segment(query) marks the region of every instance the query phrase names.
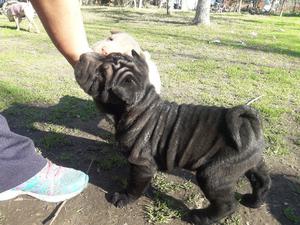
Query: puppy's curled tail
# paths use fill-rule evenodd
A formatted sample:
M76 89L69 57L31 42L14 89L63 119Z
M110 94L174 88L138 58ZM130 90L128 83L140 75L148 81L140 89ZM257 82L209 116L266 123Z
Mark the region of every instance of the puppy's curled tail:
M246 106L240 106L234 107L228 110L226 114L226 121L229 134L233 141L235 146L238 150L253 148L254 146L258 147L263 148L263 137L261 124L258 112L254 109L249 106L245 105Z

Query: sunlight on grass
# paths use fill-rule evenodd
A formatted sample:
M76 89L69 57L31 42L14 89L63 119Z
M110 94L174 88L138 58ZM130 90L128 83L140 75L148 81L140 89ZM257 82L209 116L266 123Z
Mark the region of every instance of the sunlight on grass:
M176 203L172 202L172 200L163 198L163 197L157 195L152 204L149 204L145 206L145 210L147 221L152 224L162 223L166 223L170 222L170 220L177 218L181 218L184 214L184 212L177 208L176 207Z
M156 189L162 192L174 192L179 190L183 190L186 191L191 189L192 187L192 183L189 181L178 183L173 182L168 180L165 174L158 172L153 179L152 184Z
M243 224L242 221L241 217L236 215L232 215L225 219L223 223L220 224L223 225L241 225Z
M102 7L86 7L82 9L88 38L91 44L108 36L111 30L127 31L135 37L144 49L150 52L159 69L163 86L162 97L167 100L181 103L204 104L223 106L230 106L244 104L255 97L262 96L253 106L260 111L264 129L267 157L276 160L280 157L290 154L292 147L299 149L300 143L299 127L300 123L300 46L299 17L287 17L227 14L213 14L211 27L190 25L195 12L175 12L172 16L166 15L165 10L144 9L140 10ZM13 117L23 117L18 126L35 131L42 131L48 134L40 139L41 143L46 149L69 144L69 137L86 138L89 134L83 131L61 126L62 122L74 120L84 122L95 119L98 113L91 99L78 86L74 78L73 70L55 48L46 33L36 34L23 31L17 32L4 16L0 14L0 111ZM154 199L144 209L149 223L166 223L173 219L182 217L184 213L173 201L157 193ZM158 174L153 181L153 186L158 190L166 193L180 191L186 192L185 201L188 205L202 207L203 199L198 192L188 192L192 186L191 181L179 183L171 181L164 175ZM102 160L94 159L97 170L110 170L126 165L126 160L118 154L107 152ZM290 221L298 221L299 217L292 208L287 208L282 212ZM230 225L242 225L241 217L235 215L226 219L223 224ZM64 152L57 157L63 160L71 160L71 152ZM125 187L127 181L124 177L112 177ZM6 219L0 214L0 222ZM288 137L294 137L292 142Z
M247 100L262 95L266 96L255 105L262 112L264 118L267 122L265 128L281 121L285 113L290 114L300 103L299 79L300 75L299 60L300 51L299 32L294 28L300 25L296 17L288 17L284 18L229 14L218 14L212 15L212 27L191 26L188 22L192 20L193 13L179 12L169 16L162 10L144 10L138 11L131 9L96 7L88 7L82 10L88 35L91 44L107 36L110 30L126 30L135 36L144 48L151 52L153 59L157 62L162 78L164 89L163 95L166 99L187 102L224 105L244 104ZM0 61L1 73L0 110L7 108L15 102L22 103L56 103L63 95L72 95L86 98L85 94L79 89L74 79L72 70L54 47L45 33L39 34L24 32L17 32L13 29L1 29L1 50ZM5 26L11 26L4 16L0 16L0 23ZM281 132L274 131L275 138L282 140ZM215 39L221 40L219 44L210 44ZM284 121L281 129L287 131L288 127L284 127ZM242 40L246 45L241 45ZM274 149L279 147L275 144Z
M151 52L153 59L157 62L163 85L163 97L168 100L183 103L210 104L222 106L230 106L244 103L260 95L264 96L253 105L261 111L266 131L266 138L269 143L267 152L276 155L281 155L289 152L285 145L285 136L290 135L295 135L290 126L297 122L294 115L294 111L300 104L300 41L300 35L296 27L300 25L297 17L274 17L228 14L212 14L212 27L191 26L190 22L193 17L193 13L185 12L179 12L169 16L162 10L149 10L145 9L138 11L131 9L99 7L87 7L82 10L90 43L106 37L111 30L123 30L129 32L137 38L143 48ZM1 75L0 86L0 109L5 110L16 103L29 104L54 104L59 103L61 97L68 95L88 98L80 89L75 82L72 69L54 47L45 33L37 34L26 32L17 32L13 29L1 29L0 58ZM64 106L52 112L51 119L57 119L72 118L77 116L84 120L94 115L93 104L75 108L65 101ZM0 23L5 26L11 25L4 17L0 15ZM287 125L286 120L295 121ZM218 39L217 45L212 41Z

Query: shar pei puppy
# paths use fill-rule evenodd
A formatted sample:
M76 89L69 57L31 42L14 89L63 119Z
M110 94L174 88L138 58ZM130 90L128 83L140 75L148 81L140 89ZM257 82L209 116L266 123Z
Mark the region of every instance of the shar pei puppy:
M116 140L121 150L127 158L130 165L130 171L127 188L123 191L112 194L112 203L118 207L123 207L141 196L149 185L152 178L157 170L164 171L170 171L176 167L183 168L188 170L195 171L197 183L211 204L207 208L191 210L189 218L194 224L203 225L212 224L235 211L237 205L237 201L234 196L234 188L239 177L246 175L250 182L253 192L242 196L241 203L249 207L256 208L262 205L269 189L271 182L262 154L264 147L264 142L261 124L257 111L248 106L238 106L231 108L176 103L162 100L153 87L149 82L147 64L142 56L133 51L131 56L115 53L104 56L94 53L83 54L75 68L76 79L82 89L93 97L94 101L108 112L114 115L116 122Z
M136 51L139 55L143 55L148 67L148 75L150 83L154 86L157 93L160 94L161 90L161 82L160 77L157 66L156 65L152 59L150 53L147 51L142 50L141 46L139 44L135 39L135 38L128 33L124 32L115 31L111 31L111 35L105 39L94 44L93 49L93 50L101 55L107 55L111 53L120 53L124 54L131 55L132 50Z

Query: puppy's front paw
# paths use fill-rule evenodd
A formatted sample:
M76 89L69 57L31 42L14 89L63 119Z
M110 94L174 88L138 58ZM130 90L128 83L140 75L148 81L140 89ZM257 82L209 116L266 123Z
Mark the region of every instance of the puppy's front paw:
M129 196L125 193L120 193L117 192L113 193L111 197L111 201L115 206L119 208L123 208L125 206L129 203L131 202L131 200Z
M254 195L250 194L244 194L241 199L240 202L242 204L247 207L254 208L259 208L262 204L263 206L263 200L260 199L255 197Z
M190 218L190 222L195 225L208 225L213 224L213 221L212 221L208 218L207 213L205 209L193 209L195 210L191 210L189 214Z

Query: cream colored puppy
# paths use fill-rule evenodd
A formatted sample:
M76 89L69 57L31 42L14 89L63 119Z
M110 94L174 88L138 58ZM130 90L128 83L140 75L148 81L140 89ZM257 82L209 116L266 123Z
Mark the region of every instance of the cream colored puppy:
M3 11L5 15L6 15L10 22L14 22L16 23L16 27L19 32L20 28L20 24L22 20L22 19L26 18L27 19L29 23L28 30L30 33L32 26L32 24L35 28L37 33L40 33L38 26L36 25L34 21L35 13L34 9L29 1L27 2L14 2L10 4L9 2L5 3L5 5L3 5Z
M160 94L161 90L161 85L160 76L157 67L153 61L152 60L150 55L148 51L143 51L137 41L131 36L127 33L123 32L114 32L112 31L110 36L106 39L98 42L93 46L93 50L98 53L102 55L107 55L111 53L120 53L130 55L133 48L138 54L143 54L147 63L149 70L149 79L150 83L154 86L157 93Z

